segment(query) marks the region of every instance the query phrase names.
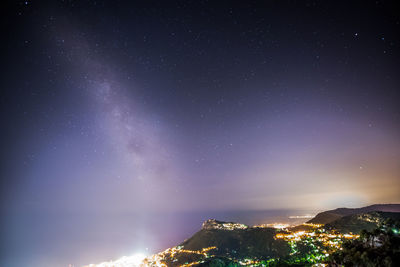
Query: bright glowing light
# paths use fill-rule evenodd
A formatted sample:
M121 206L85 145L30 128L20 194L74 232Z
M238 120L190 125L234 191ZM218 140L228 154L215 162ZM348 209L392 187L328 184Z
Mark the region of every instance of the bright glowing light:
M131 260L133 264L138 265L142 263L142 261L147 257L144 254L138 253L134 255L133 255Z
M285 229L289 227L289 224L275 223L273 224L267 224L267 226L272 227L276 229Z
M297 215L293 216L289 216L290 219L303 219L314 218L315 215Z
M323 224L318 224L308 223L304 223L301 225L308 226L309 226L313 228L319 228L323 226Z
M270 228L281 229L285 229L289 227L290 226L289 224L279 223L274 223L270 224L266 224L256 225L252 227L259 228Z
M143 266L143 262L146 258L146 255L145 255L141 253L137 253L131 256L125 256L115 261L104 262L99 264L90 264L83 267L136 267Z

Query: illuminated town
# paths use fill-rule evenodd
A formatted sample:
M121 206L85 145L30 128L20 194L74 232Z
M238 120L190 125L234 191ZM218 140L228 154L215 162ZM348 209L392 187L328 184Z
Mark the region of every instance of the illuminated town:
M212 230L210 229L219 230L230 230L230 231L234 230L243 229L247 229L248 227L247 225L238 223L228 222L220 222L214 219L210 219L206 221L205 221L202 226L203 229Z
M290 256L292 256L292 260L296 263L318 263L326 259L332 253L340 249L344 241L359 238L359 235L351 234L342 234L335 231L334 230L328 231L323 228L321 224L316 224L304 223L303 226L312 227L306 230L295 231L285 230L276 234L275 239L282 239L288 242L291 248Z
M227 222L222 222L212 219L203 223L202 230L213 231L235 231L242 232L257 229L275 230L274 240L287 242L289 254L283 258L253 258L249 257L241 258L236 256L234 250L223 256L224 261L229 262L230 266L273 266L280 262L284 262L290 264L314 264L323 263L328 257L332 253L340 249L344 241L358 238L360 235L350 234L344 234L331 230L324 229L322 224L316 224L306 223L299 225L290 227L288 224L280 223L256 225L252 227L247 226L243 224ZM211 260L222 258L218 251L218 247L214 246L206 247L199 250L190 250L180 245L147 257L140 255L136 255L129 257L125 257L113 262L105 262L97 265L92 264L85 267L113 267L156 266L160 267L169 266L199 266Z

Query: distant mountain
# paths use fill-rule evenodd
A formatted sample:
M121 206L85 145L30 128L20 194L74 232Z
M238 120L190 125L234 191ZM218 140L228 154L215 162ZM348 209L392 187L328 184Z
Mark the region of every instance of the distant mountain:
M319 213L312 219L308 221L308 223L319 224L327 224L339 219L345 216L360 214L376 211L387 212L400 212L400 204L378 204L360 208L340 208L333 210L326 211Z

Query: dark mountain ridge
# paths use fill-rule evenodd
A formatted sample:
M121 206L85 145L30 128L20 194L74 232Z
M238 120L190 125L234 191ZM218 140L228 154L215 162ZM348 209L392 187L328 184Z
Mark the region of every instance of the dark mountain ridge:
M346 216L359 214L371 212L375 211L386 212L400 212L400 204L377 204L359 208L339 208L332 210L326 211L319 213L312 219L308 221L308 223L319 224L327 224Z

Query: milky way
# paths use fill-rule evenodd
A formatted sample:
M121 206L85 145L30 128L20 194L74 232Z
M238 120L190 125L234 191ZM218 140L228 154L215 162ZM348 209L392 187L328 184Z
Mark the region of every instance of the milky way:
M119 166L116 170L114 181L115 190L112 194L125 192L126 196L125 202L128 210L133 210L137 207L151 209L167 209L165 199L172 193L176 193L178 188L174 188L177 178L173 147L169 143L167 126L156 113L145 109L142 104L136 100L135 91L137 84L120 81L124 79L109 67L106 62L101 63L101 58L90 60L78 56L76 59L84 76L83 87L87 90L88 103L93 105L94 128L105 140L106 144L111 146L116 158L111 157L110 161L116 162ZM78 55L87 54L89 51L78 51ZM87 48L85 41L77 46ZM124 205L120 203L116 205Z

